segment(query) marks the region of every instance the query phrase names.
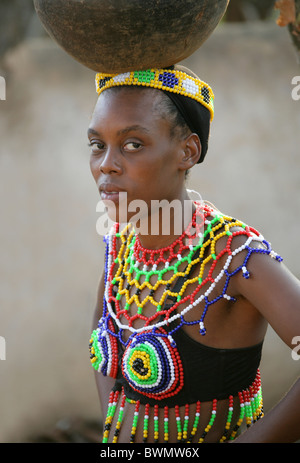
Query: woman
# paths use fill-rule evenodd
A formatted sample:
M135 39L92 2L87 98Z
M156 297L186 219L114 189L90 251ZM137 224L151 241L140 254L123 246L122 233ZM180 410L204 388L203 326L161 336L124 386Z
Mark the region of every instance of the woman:
M185 186L186 173L197 163L203 161L207 150L210 122L213 117L213 93L210 87L185 68L171 69L127 73L117 76L98 75L96 80L99 96L88 132L91 149L91 170L109 214L116 224L106 238L106 255L105 272L100 281L90 351L105 420L103 442L223 442L234 439L243 423L249 426L263 416L259 365L263 340L269 322L286 344L292 346L292 339L300 333L300 285L260 233L236 219L222 214L213 206L201 200L191 201ZM143 212L136 213L136 203Z

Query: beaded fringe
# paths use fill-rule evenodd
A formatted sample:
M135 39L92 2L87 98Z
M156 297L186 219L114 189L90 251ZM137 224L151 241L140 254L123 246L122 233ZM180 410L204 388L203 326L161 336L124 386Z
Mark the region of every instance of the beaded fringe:
M234 440L244 420L245 420L247 428L263 416L263 404L260 375L259 370L255 379L252 385L238 394L240 409L238 421L230 432L232 422L233 408L233 395L229 396L229 402L226 423L222 436L219 441L221 443L230 440ZM109 399L108 410L105 422L102 442L107 444L110 433L112 424L120 398L121 400L119 412L112 442L117 444L123 418L125 402L135 403L135 409L130 438L130 442L134 444L137 426L140 419L140 401L134 401L127 399L123 389L120 391L111 391ZM177 443L191 443L197 432L200 419L201 407L201 403L199 400L196 405L196 409L194 417L190 417L189 408L188 403L185 407L185 415L182 423L179 413L179 406L175 405L175 411L177 431ZM197 443L203 443L209 431L213 427L217 412L217 406L218 402L215 398L212 402L212 409L210 419ZM164 415L163 434L165 443L169 443L169 406L164 406ZM150 405L146 403L143 421L143 442L147 443L148 438L149 414ZM159 443L159 419L158 412L159 408L157 404L154 407L154 442ZM192 419L193 419L192 429L189 434L188 429Z

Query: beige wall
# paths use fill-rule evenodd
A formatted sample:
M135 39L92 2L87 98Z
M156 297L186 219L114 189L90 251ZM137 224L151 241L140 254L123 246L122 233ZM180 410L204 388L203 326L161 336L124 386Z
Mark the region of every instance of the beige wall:
M98 401L88 354L88 342L98 280L102 267L103 240L96 232L98 194L89 171L89 150L87 146L86 131L96 97L94 89L94 73L75 62L49 40L29 40L6 57L7 101L0 101L0 157L1 221L0 234L1 264L0 293L1 300L0 335L6 340L6 360L0 360L0 442L24 441L29 433L41 431L62 417L74 415L88 418L99 416ZM296 275L300 276L299 254L297 249L299 232L300 102L291 99L291 79L300 72L287 32L274 26L250 24L241 26L221 26L202 48L185 63L214 87L216 114L212 129L210 147L206 162L191 173L189 185L222 210L260 229ZM288 350L270 329L266 341L262 366L266 409L283 394L298 374L300 364L293 360Z

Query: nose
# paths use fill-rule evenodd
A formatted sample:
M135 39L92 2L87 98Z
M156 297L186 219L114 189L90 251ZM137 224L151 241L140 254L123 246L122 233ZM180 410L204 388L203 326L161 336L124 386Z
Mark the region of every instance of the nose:
M99 161L99 171L104 174L114 174L112 173L118 174L122 172L120 154L116 152L117 151L112 148L108 148L105 153L105 155L100 158Z

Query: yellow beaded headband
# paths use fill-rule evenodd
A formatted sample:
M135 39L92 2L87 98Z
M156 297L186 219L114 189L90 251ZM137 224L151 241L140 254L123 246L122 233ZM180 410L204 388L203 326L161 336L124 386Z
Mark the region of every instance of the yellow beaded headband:
M96 88L98 95L106 89L117 86L143 86L155 88L189 97L197 101L208 109L211 115L210 119L212 122L214 115L214 95L212 90L208 84L197 78L191 76L181 70L161 69L151 69L143 71L135 71L118 74L113 74L97 73L95 78Z

